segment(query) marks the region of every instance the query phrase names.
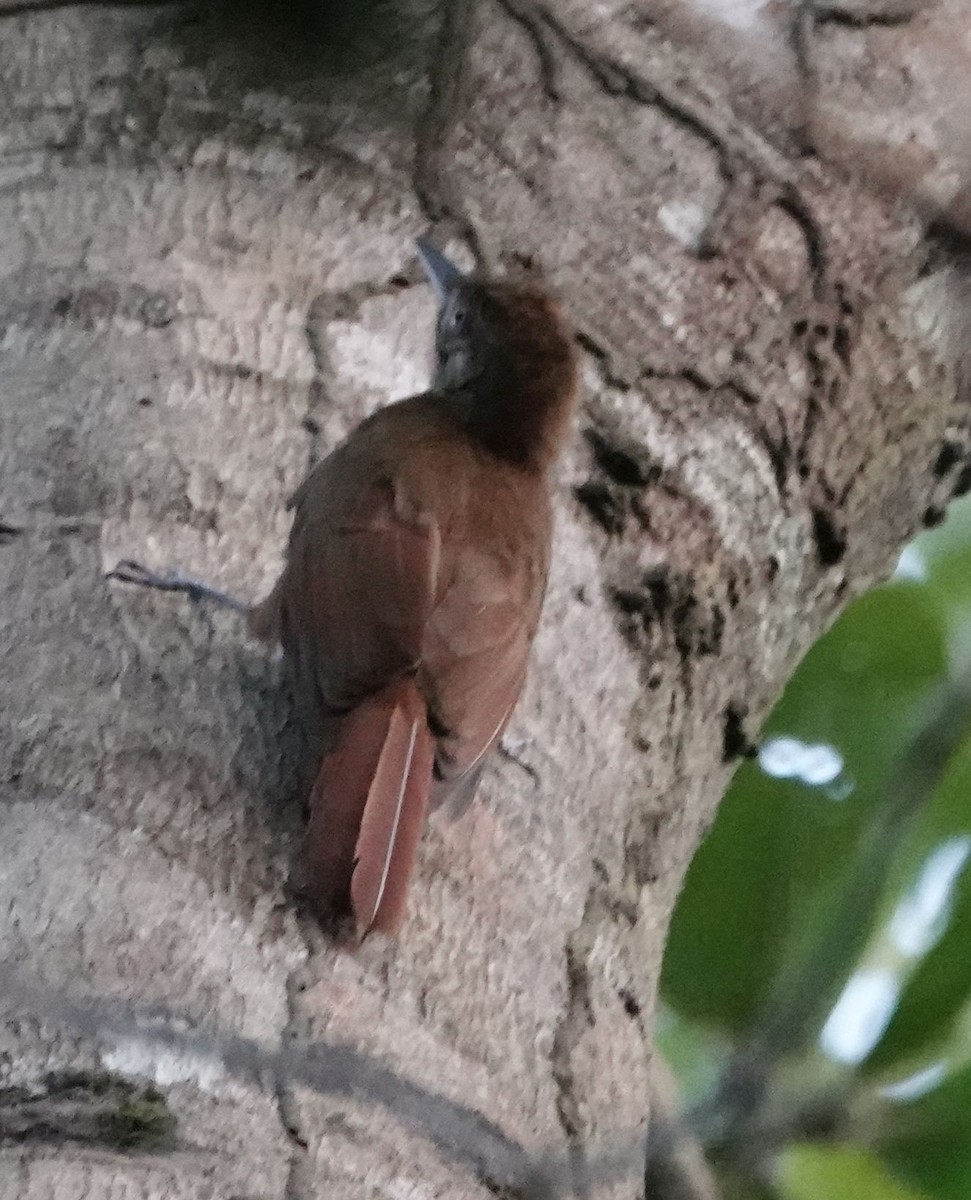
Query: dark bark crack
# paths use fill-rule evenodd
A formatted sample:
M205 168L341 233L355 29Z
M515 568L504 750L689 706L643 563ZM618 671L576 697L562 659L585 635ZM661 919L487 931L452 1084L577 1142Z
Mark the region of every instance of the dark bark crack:
M628 96L638 103L653 106L694 135L716 152L723 165L726 178L734 178L736 162L744 162L754 168L757 175L783 185L793 184L796 177L788 160L752 131L736 123L730 115L724 119L716 107L703 96L690 96L686 88L676 86L626 66L607 54L591 48L544 5L536 0L497 0L521 26L528 29L535 46L544 45L546 60L550 62L550 44L554 39L582 66L608 96Z
M426 108L417 126L413 172L413 188L423 213L433 224L446 219L454 223L460 236L465 237L480 263L485 257L478 233L450 176L446 164L466 108L465 88L468 56L477 10L476 0L446 0L439 37L434 51L429 77L429 96Z
M831 22L859 28L874 25L890 26L908 23L926 7L926 0L811 0L810 6L816 23Z
M560 89L560 67L554 46L552 32L540 11L527 0L496 0L507 13L526 33L534 50L539 68L540 81L544 95L555 105L564 99Z
M566 946L566 973L567 995L555 1030L550 1062L556 1093L557 1116L566 1139L574 1194L584 1200L591 1196L590 1168L583 1143L586 1130L581 1110L581 1098L575 1076L573 1056L586 1031L594 1021L590 992L590 974L588 959L596 928L602 916L601 883L595 880L588 893L580 923L569 936Z
M815 60L815 40L817 28L824 23L839 24L858 29L879 25L890 26L906 23L919 13L924 0L796 0L793 6L789 35L797 76L801 82L803 111L802 127L799 131L804 150L813 151L810 129L811 106L819 89L819 73Z
M158 7L185 4L188 0L11 0L4 2L0 0L0 19L54 11L67 8L95 7L104 8L113 8Z
M833 511L819 506L813 506L811 512L813 536L820 565L825 569L837 565L843 558L846 552L847 540L845 529L840 525Z
M758 748L746 732L745 723L748 713L747 706L733 703L725 707L723 714L723 750L722 761L727 764L738 759L753 758L758 754Z
M275 1082L275 1095L280 1123L291 1146L289 1167L283 1193L283 1200L312 1200L316 1193L308 1159L308 1139L304 1131L300 1107L293 1087L285 1080L278 1078ZM303 968L298 968L289 973L285 984L287 1020L280 1039L285 1047L297 1042L305 1032L308 1023L302 1010ZM311 949L306 945L308 955Z

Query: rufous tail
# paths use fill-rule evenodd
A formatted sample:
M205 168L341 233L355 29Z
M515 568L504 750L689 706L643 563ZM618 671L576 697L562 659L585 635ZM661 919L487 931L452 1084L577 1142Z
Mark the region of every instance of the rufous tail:
M417 847L427 812L435 746L428 727L426 704L413 680L401 680L365 700L342 719L334 747L323 758L310 795L310 818L302 853L302 891L324 918L350 914L359 940L372 931L394 934L405 916L408 886L415 864Z

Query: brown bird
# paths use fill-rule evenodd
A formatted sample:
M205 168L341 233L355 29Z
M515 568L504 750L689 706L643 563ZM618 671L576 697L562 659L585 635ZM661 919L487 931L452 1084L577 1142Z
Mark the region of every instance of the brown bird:
M470 804L488 755L497 746L519 697L548 579L552 523L549 474L566 436L578 391L578 367L572 339L557 305L538 287L466 276L429 243L419 240L421 258L439 297L433 390L387 406L365 421L310 474L293 498L295 513L285 569L269 597L249 614L254 632L281 642L291 670L298 713L314 741L314 777L309 794L309 822L299 869L301 889L321 918L350 917L358 939L373 931L394 933L404 918L408 885L426 812L449 798L458 812ZM191 581L153 577L133 564L120 564L114 577L206 593Z

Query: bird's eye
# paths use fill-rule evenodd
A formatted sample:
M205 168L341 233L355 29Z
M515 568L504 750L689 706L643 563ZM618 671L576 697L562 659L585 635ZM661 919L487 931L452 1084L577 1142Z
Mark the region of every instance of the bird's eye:
M447 322L448 327L451 332L459 332L465 327L467 319L467 312L462 306L456 306L449 314Z

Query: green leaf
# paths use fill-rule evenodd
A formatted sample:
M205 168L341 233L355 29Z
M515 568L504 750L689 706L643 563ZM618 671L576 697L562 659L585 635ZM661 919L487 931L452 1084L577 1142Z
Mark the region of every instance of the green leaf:
M905 552L912 566L924 575L926 592L937 607L946 627L952 661L963 674L971 665L971 496L967 496L949 506L947 520L939 527L923 532Z
M967 1142L935 1138L919 1143L899 1147L886 1151L884 1155L889 1166L894 1172L933 1200L967 1200L971 1193L971 1160L968 1155Z
M777 1161L776 1184L781 1200L927 1200L926 1194L906 1186L894 1177L876 1157L864 1150L847 1147L822 1147L796 1144L783 1152Z
M971 1193L971 1066L945 1077L943 1083L913 1101L887 1103L881 1112L882 1122L874 1142L881 1155L898 1176L937 1200L967 1200Z
M750 1174L723 1166L718 1166L715 1171L719 1193L719 1200L778 1200L778 1193L767 1183L759 1179L752 1178Z
M904 959L909 955L914 961L898 1006L890 1024L865 1065L868 1073L877 1072L913 1058L947 1055L954 1024L971 996L971 790L971 739L966 739L953 759L921 820L907 854L908 874L896 897L895 911L889 916L887 935ZM963 1056L971 1059L971 1045L963 1047Z
M788 856L777 789L754 766L742 766L736 784L712 830L693 860L676 910L662 968L662 995L683 1015L738 1031L749 1027L758 1013L784 950L787 925L783 908L771 902Z
M781 735L834 747L844 759L844 775L834 788L811 787L796 779L771 778L754 763L742 765L709 836L692 862L673 922L662 974L662 993L671 1005L689 1017L738 1033L756 1031L770 1006L775 1011L802 1006L791 1032L796 1041L806 1037L808 1025L825 1013L868 936L888 860L883 847L865 902L845 912L845 891L885 802L891 764L906 740L918 709L945 670L946 656L939 612L917 584L895 583L861 598L808 654L767 724L766 736ZM805 965L814 954L812 987L805 987ZM841 932L837 944L830 937L834 928Z

